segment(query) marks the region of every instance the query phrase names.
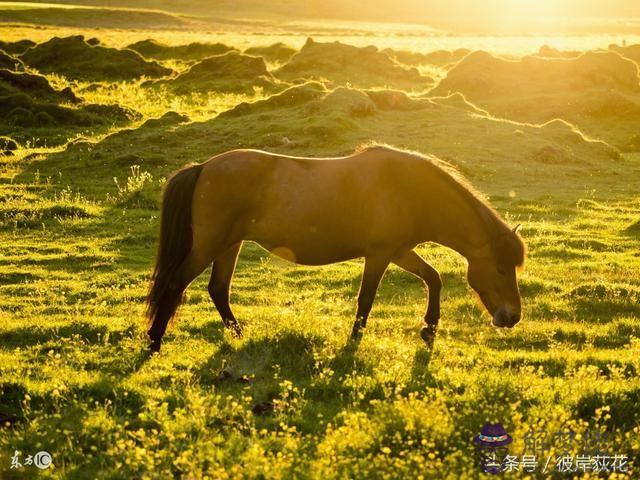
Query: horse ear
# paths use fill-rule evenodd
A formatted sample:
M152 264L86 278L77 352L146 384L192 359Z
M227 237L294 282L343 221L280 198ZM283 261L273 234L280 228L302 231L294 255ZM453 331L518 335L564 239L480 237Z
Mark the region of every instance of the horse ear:
M513 233L517 233L521 226L521 224L517 224L513 229Z

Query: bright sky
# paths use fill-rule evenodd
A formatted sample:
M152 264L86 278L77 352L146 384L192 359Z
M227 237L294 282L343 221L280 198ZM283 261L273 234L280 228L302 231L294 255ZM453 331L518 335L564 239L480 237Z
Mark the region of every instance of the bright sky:
M507 29L511 30L521 28L526 29L542 25L561 25L587 19L625 20L640 19L640 0L379 0L367 3L375 5L377 10L388 10L390 14L401 11L405 21L412 19L422 23L431 21L452 26L471 27L475 26L490 29L494 27L499 30Z

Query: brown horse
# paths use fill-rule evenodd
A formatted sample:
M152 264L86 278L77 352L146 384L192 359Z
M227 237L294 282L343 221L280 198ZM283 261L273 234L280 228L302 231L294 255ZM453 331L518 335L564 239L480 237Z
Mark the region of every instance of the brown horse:
M159 250L148 301L149 334L152 351L158 351L169 321L174 315L189 284L213 262L208 291L225 325L239 336L242 331L230 308L228 291L243 240L251 240L284 259L304 265L322 265L363 257L365 261L352 337L358 339L366 323L380 281L389 264L393 263L422 279L428 288L429 297L422 337L428 344L433 340L440 315L439 299L441 287L440 275L413 250L417 245L429 241L449 247L463 255L468 261L468 281L492 316L494 326L513 327L521 318L521 302L516 279L516 268L524 263L525 249L522 239L447 164L435 158L376 145L344 158L301 158L251 150L235 150L218 155L203 164L184 167L169 179L163 196Z

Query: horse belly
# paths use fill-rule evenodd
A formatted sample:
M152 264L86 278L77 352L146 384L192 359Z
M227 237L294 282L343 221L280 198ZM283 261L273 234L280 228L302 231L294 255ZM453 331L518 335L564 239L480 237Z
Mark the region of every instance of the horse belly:
M246 239L254 241L270 252L286 260L303 265L325 265L364 256L367 249L364 235L358 235L349 228L338 229L335 225L328 228L309 222L281 222L274 220L270 221L265 218L264 223L256 224L254 228L250 228Z

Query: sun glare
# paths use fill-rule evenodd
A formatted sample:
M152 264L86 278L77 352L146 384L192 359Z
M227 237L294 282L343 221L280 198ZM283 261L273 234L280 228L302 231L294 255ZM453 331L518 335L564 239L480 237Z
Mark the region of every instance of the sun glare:
M482 18L482 22L503 29L526 29L565 21L568 13L568 6L562 2L551 0L510 0L506 1L489 2L489 4L493 3L495 8L486 9Z

